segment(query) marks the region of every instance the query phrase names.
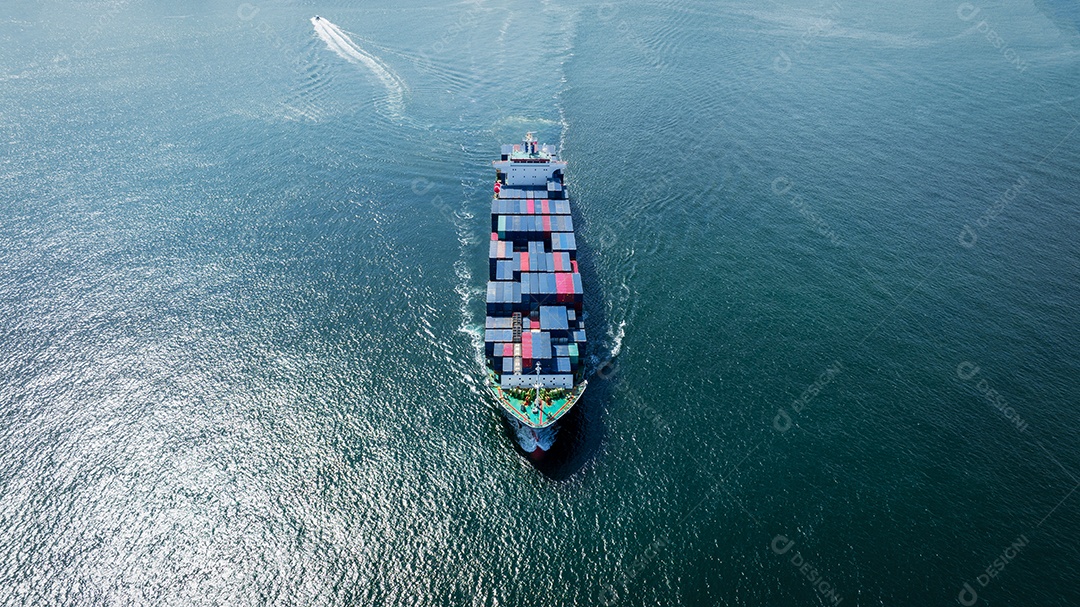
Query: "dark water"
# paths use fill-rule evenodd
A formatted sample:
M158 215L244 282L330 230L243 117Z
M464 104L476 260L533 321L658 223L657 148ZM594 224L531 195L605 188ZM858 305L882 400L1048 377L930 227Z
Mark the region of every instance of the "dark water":
M1080 605L1080 442L1078 438L1080 233L1080 21L1072 3L703 2L256 3L18 2L0 8L0 605ZM563 146L576 199L596 375L557 458L539 471L517 454L479 386L490 159L527 130ZM328 44L310 20L316 12L342 31Z

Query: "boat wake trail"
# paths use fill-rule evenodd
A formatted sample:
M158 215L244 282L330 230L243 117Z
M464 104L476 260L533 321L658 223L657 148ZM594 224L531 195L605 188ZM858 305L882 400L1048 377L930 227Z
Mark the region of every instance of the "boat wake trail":
M605 305L608 318L606 330L606 338L597 349L588 359L589 365L586 372L590 377L602 371L606 373L610 372L610 366L620 354L626 333L626 327L633 322L635 315L634 296L626 280L620 286L619 293L611 298ZM585 313L585 321L589 319L588 313Z
M324 18L311 18L316 34L326 43L328 48L347 61L367 67L380 81L385 86L387 93L387 102L390 111L397 119L402 116L404 92L405 88L400 78L386 65L379 59L361 48L342 30L337 26Z
M625 329L628 321L624 319L619 322L618 327L609 327L608 334L611 339L611 348L610 350L609 359L614 359L620 354L623 340L625 336Z

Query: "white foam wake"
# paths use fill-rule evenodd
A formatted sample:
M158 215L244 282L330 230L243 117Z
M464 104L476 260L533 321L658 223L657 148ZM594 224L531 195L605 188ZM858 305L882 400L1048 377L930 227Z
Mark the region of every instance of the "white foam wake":
M613 330L609 327L609 335L612 339L612 343L610 355L610 359L615 359L620 354L623 341L625 334L625 328L628 320L624 319L619 322L617 327Z
M326 43L328 48L348 62L365 66L377 77L387 90L387 99L390 111L397 117L401 117L405 88L400 78L386 65L378 58L362 49L343 31L337 26L324 18L311 18L316 34Z

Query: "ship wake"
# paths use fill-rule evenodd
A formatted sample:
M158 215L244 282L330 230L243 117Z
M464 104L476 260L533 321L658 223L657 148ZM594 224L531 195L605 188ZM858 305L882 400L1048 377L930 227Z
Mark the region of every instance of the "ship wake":
M347 61L351 63L364 66L371 71L386 89L388 106L390 111L396 118L400 118L402 114L405 87L401 79L384 63L380 59L361 48L341 28L322 17L310 19L316 33L326 44L328 48Z

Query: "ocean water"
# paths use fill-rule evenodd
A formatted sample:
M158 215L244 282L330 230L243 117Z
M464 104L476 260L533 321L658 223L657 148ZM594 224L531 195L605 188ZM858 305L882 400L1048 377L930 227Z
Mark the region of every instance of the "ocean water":
M1080 212L1080 12L1064 0L983 3L716 2L190 2L13 0L0 13L0 605L1080 605L1080 360ZM491 158L529 130L563 148L583 252L593 378L557 459L537 469L515 451L495 408L481 395L483 300Z

